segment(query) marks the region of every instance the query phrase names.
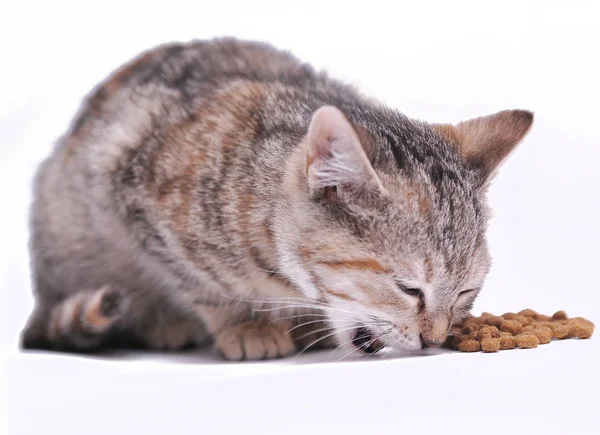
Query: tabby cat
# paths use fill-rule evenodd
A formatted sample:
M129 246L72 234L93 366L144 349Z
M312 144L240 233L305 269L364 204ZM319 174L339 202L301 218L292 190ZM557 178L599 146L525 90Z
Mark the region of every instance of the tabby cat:
M267 44L227 39L164 45L145 53L115 72L88 95L70 128L37 172L31 216L30 254L36 305L22 336L22 347L87 352L108 346L135 346L167 350L212 343L224 359L237 360L281 357L303 349L332 346L348 355L370 353L385 349L418 349L441 345L453 320L467 315L491 266L485 234L489 214L485 194L496 169L527 133L534 117L529 111L511 110L455 124L428 124L407 117Z

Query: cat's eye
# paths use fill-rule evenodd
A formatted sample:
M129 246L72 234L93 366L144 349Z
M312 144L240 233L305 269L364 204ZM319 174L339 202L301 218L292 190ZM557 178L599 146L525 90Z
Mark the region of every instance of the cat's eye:
M400 282L397 281L396 284L399 289L406 294L407 294L414 297L421 297L422 293L421 289L415 288L411 288L406 286Z
M478 289L468 289L470 290L466 290L459 292L458 296L464 296L469 294L474 293L478 291Z

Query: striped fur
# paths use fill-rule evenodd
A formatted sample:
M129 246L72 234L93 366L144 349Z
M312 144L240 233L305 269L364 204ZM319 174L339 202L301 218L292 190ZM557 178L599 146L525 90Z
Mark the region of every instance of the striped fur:
M452 319L464 315L477 292L461 297L460 291L481 288L490 262L485 240L487 216L485 193L489 178L526 132L532 120L529 112L511 111L451 126L435 126L408 118L285 53L261 43L220 39L162 46L149 51L118 70L89 94L72 124L38 172L31 215L31 253L36 306L23 335L23 347L88 351L110 345L140 345L155 349L174 349L213 341L220 353L230 360L279 357L312 343L352 350L352 334L367 328L389 347L412 348L441 341ZM419 300L402 290L407 287L421 289Z

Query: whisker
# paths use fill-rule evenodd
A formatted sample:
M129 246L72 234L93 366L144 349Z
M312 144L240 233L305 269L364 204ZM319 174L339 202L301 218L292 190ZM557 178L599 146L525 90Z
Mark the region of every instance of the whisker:
M343 360L355 352L356 352L361 349L360 348L356 347L348 353L344 355L335 362L339 362Z
M389 328L388 330L380 334L368 341L364 347L368 347L373 344L376 340L380 339L383 335L385 335L391 331L393 330L393 328ZM346 354L336 361L337 362L338 362L346 358L358 350L361 350L361 348L357 347L355 349L350 352ZM373 355L375 352L372 353L367 355ZM364 337L365 335L361 336Z
M335 362L339 362L353 353L359 350L363 351L361 347L356 347L348 353L344 355L339 359ZM373 339L366 343L365 347L367 347L371 345L377 338L373 338ZM367 336L369 335L362 335L362 336L358 338L363 338Z
M317 320L315 320L302 323L295 326L287 331L286 334L288 334L294 330L307 325L317 323L325 323L325 321L321 319ZM338 323L342 321L345 323L354 323L353 321L347 320L341 320L341 319L337 322L332 322L330 321L326 323ZM333 329L330 327L326 329ZM313 331L313 333L315 332L317 331ZM304 337L299 337L302 338Z
M394 328L390 328L386 331L382 333L378 336L378 339L391 332ZM375 352L373 353L369 353L364 356L364 359L371 357L376 354Z
M307 350L319 342L334 335L338 332L344 332L350 330L354 328L354 326L339 331L335 331L330 334L328 334L312 342L308 345L303 348L296 356L297 358L301 355Z
M329 356L331 357L336 352L344 346L353 342L357 337L354 337L349 340L341 344L334 349ZM364 325L372 325L376 324L375 322L371 322ZM388 330L389 331L393 330L393 327ZM366 335L362 335L360 338L364 337ZM382 334L378 336L380 337L385 334ZM384 321L382 322L386 322L388 321ZM390 323L392 322L387 322ZM382 325L377 325L380 326Z
M302 335L303 336L298 337L299 340L310 336L316 334L320 332L324 332L329 331L335 332L334 328L330 327L326 327L328 328L323 328L315 330L313 330L307 333Z
M344 314L348 314L356 318L366 317L370 319L375 322L380 323L392 324L392 322L380 318L373 315L354 312L327 305L301 304L294 304L290 302L289 305L273 308L260 308L254 310L260 312L262 311L267 312L293 308L306 308L327 311L339 312Z
M355 352L359 350L363 351L362 350L362 347L355 347L355 349L354 349L340 358L335 362L339 362L342 360L346 358ZM368 347L374 343L380 336L373 338L367 342L364 346L364 347ZM365 337L365 335L361 336L364 337Z
M254 309L254 311L259 312L270 312L288 309L299 308L309 309L313 309L327 311L340 312L345 314L349 314L358 318L360 315L359 313L355 313L337 308L335 307L321 306L294 304L287 305L273 308L262 308Z
M343 343L338 346L330 353L329 357L333 356L334 352L335 353L343 347L353 342L357 337L352 337L351 339ZM362 335L360 338L364 337L364 335Z
M312 300L308 298L294 297L289 297L273 298L269 297L262 300L247 300L233 297L229 295L222 294L223 297L236 300L240 302L255 304L285 304L282 306L271 308L260 308L254 309L254 311L261 312L269 312L286 309L301 308L307 309L326 310L334 311L359 317L365 316L370 319L379 322L383 322L392 323L370 314L361 314L331 306L330 304L320 301Z
M222 294L223 297L245 303L261 305L271 304L271 307L258 307L253 309L254 312L263 312L267 313L285 310L314 310L318 312L306 313L300 313L272 320L270 323L283 320L289 320L304 317L320 317L320 318L301 323L293 327L285 333L288 334L297 329L310 324L323 323L351 324L352 325L342 330L337 330L333 327L322 328L317 330L310 331L297 339L302 339L314 334L328 331L332 332L316 339L303 348L296 356L299 356L316 344L336 334L352 330L356 327L357 320L366 325L392 325L392 327L387 331L370 340L367 346L371 345L376 340L392 330L394 326L392 322L380 318L374 315L354 312L335 307L328 303L301 297L286 297L276 298L268 297L263 300L251 300L233 297L233 296ZM356 320L344 319L330 319L331 313L340 313L352 316ZM352 342L357 337L353 337L352 339L336 347L330 356L347 344ZM357 348L341 357L339 362L361 348ZM270 271L259 269L268 272L277 273L274 271ZM365 321L365 318L370 320Z
M328 318L329 316L325 314L313 313L302 313L304 314L299 314L291 316L277 318L269 322L269 324L271 324L278 321L284 320L288 320L303 317L309 317L307 316L313 317L317 317Z
M292 302L299 301L305 303L315 303L316 301L306 298L294 298L290 297L276 298L254 299L246 299L225 294L221 293L220 296L229 299L240 302L251 304L288 304Z
M248 303L253 304L288 304L294 302L298 302L319 305L319 306L323 305L325 306L329 305L322 302L307 298L291 297L284 297L278 298L268 297L264 299L256 300L258 299L245 299L225 294L219 294L223 297L234 300L240 302Z

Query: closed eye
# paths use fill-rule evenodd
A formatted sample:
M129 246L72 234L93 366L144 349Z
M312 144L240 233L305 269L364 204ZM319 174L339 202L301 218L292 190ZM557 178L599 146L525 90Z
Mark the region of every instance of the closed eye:
M414 297L419 297L419 299L422 295L422 291L420 289L416 288L411 288L406 286L400 282L396 281L396 284L399 289L406 294L407 294Z

